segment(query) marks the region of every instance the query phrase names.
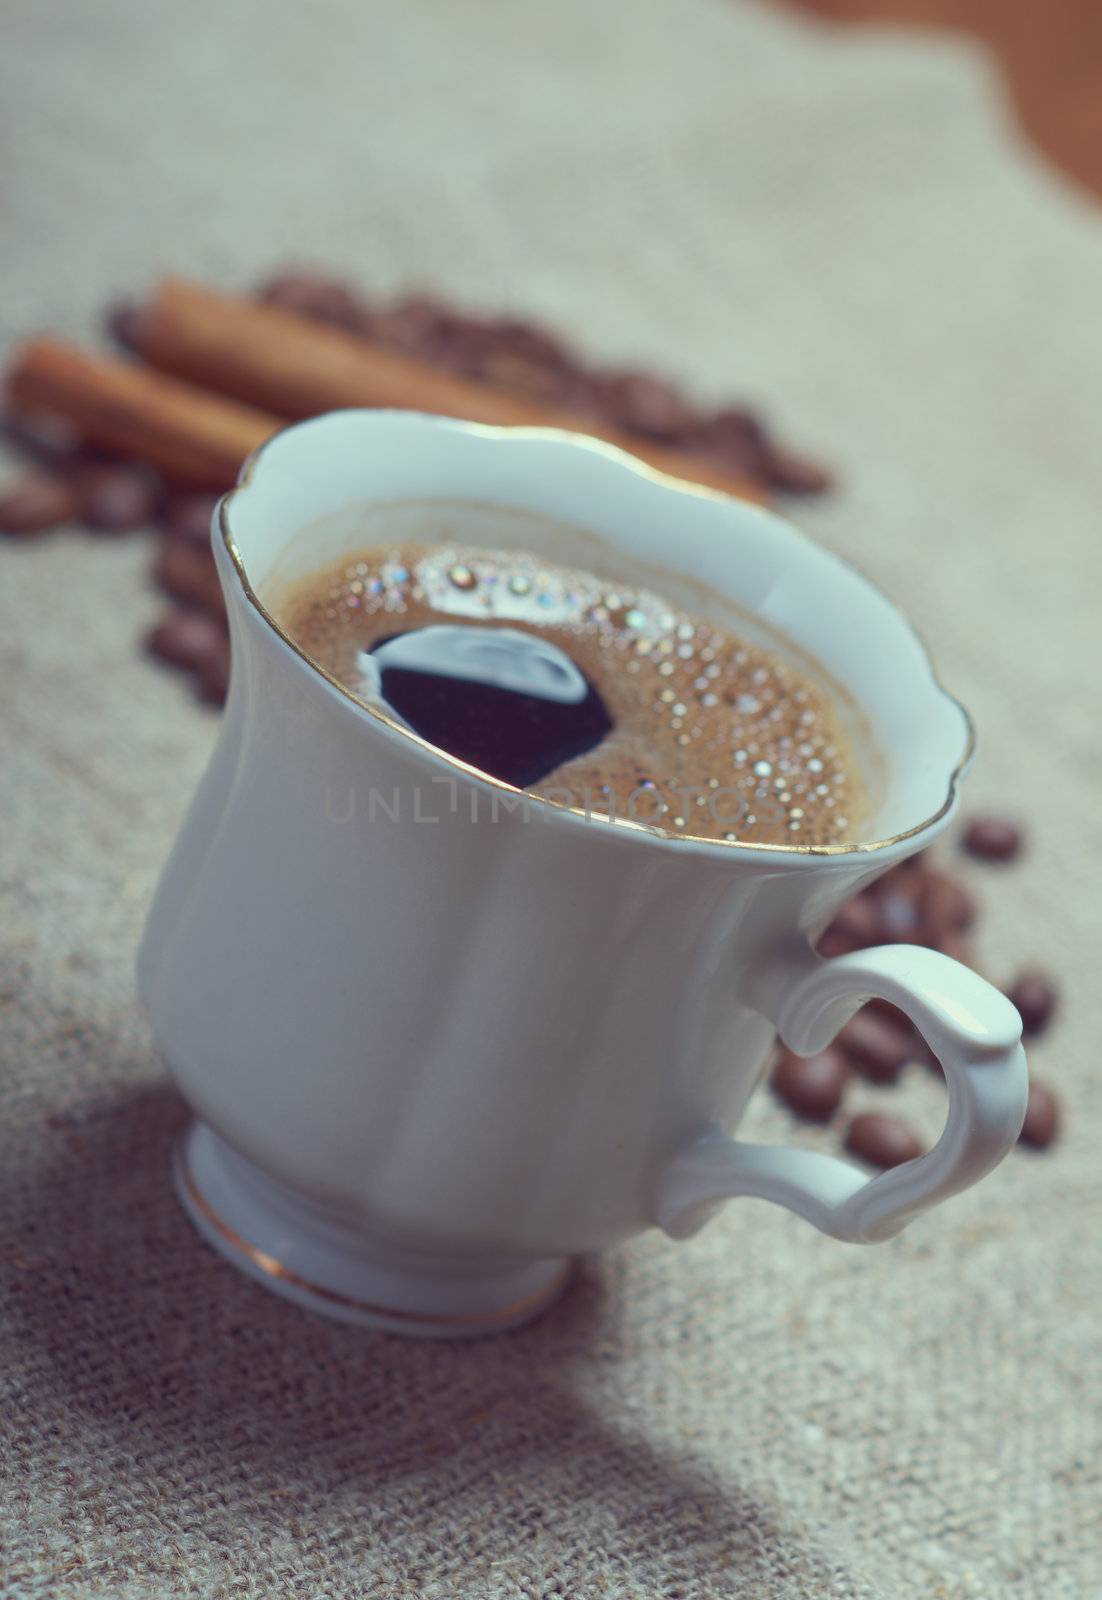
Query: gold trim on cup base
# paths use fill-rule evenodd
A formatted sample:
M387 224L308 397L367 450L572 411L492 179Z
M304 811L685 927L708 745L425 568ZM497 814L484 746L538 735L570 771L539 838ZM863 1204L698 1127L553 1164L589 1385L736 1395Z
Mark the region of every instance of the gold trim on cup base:
M575 1262L566 1259L548 1282L535 1291L496 1309L467 1313L403 1310L354 1297L312 1282L269 1253L250 1243L216 1211L199 1187L190 1168L185 1149L180 1148L175 1162L182 1200L242 1263L253 1275L271 1280L270 1286L279 1293L283 1285L321 1303L315 1309L348 1320L364 1319L382 1330L434 1333L438 1336L485 1334L508 1330L530 1320L551 1305L561 1295L573 1273Z

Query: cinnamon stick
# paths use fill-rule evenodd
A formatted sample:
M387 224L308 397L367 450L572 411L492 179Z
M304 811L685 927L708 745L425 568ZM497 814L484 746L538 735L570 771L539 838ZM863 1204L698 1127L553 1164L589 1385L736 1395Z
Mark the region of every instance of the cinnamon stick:
M18 412L68 421L83 440L156 466L171 479L197 487L222 490L231 487L247 454L282 426L281 419L134 364L111 357L94 354L55 338L38 338L18 348L7 376L7 396Z
M298 419L341 407L389 407L435 413L491 425L556 427L594 435L632 453L660 471L758 502L767 498L761 485L692 455L653 445L596 420L536 404L373 344L366 338L322 325L287 310L216 291L187 280L171 277L160 282L140 322L139 350L155 367L288 418Z

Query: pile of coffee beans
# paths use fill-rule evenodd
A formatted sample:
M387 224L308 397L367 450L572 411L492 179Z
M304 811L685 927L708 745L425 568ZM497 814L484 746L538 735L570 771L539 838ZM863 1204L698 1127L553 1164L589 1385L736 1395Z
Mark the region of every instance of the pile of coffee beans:
M829 1050L807 1058L782 1050L770 1074L772 1091L799 1119L838 1126L846 1150L872 1167L885 1169L923 1155L924 1143L906 1121L894 1114L868 1110L846 1120L842 1114L847 1091L856 1079L882 1087L898 1084L909 1064L920 1063L935 1071L941 1070L927 1045L904 1013L879 999L864 1006L841 1031ZM961 879L932 864L929 852L922 852L891 870L847 903L820 939L817 950L827 957L886 943L908 942L939 950L976 968L970 937L977 915L976 901ZM1012 819L989 816L972 818L961 835L961 847L977 861L1009 863L1019 856L1023 846L1022 830ZM1029 968L1008 985L1005 992L1021 1013L1025 1036L1036 1037L1051 1024L1058 998L1053 981L1037 968ZM1060 1107L1053 1090L1033 1080L1020 1142L1037 1150L1051 1146L1060 1129Z
M831 486L825 469L779 445L759 415L746 407L700 408L672 383L651 371L594 367L549 330L527 319L474 317L425 294L386 303L371 301L348 283L320 271L283 271L257 288L257 298L471 379L617 426L642 438L706 457L779 493L819 494ZM210 523L218 495L179 491L148 469L84 446L44 438L9 424L6 436L28 456L29 472L0 495L0 533L26 540L76 520L103 537L153 528L159 538L153 580L174 602L146 639L146 648L158 661L189 674L200 699L216 707L226 699L230 655L226 618L210 546ZM977 915L973 898L959 879L934 867L923 854L894 869L844 906L817 946L827 956L894 941L927 944L974 966L968 935ZM800 1118L830 1124L839 1119L852 1078L883 1086L897 1083L910 1062L936 1063L908 1018L883 1002L871 1002L851 1020L828 1051L806 1059L782 1052L770 1078L776 1095ZM842 1128L845 1148L872 1167L892 1167L924 1153L921 1140L900 1117L864 1111ZM974 858L1007 864L1021 852L1021 831L1006 817L973 818L964 831L962 845ZM1050 1023L1057 1002L1053 984L1042 972L1030 968L1007 988L1029 1036L1039 1035ZM1051 1144L1060 1130L1060 1105L1050 1089L1033 1082L1021 1141L1039 1150ZM105 327L117 345L135 351L140 339L141 306L127 301L108 310Z
M259 298L473 380L625 430L647 440L713 460L780 493L817 494L830 487L830 474L820 465L779 445L757 413L743 406L706 409L693 403L679 386L649 370L606 368L588 363L576 349L530 319L473 317L427 295L408 296L388 306L373 303L345 282L311 271L284 271L260 287Z
M104 534L130 533L147 528L157 519L164 492L154 473L136 465L111 461L105 454L88 449L50 449L44 442L22 434L14 427L7 430L9 439L37 458L35 467L0 496L0 532L13 538L31 538L67 522L81 522L91 531Z
M526 319L474 317L425 294L388 302L371 301L353 286L321 271L292 270L279 273L255 290L257 298L471 379L617 426L645 440L675 447L725 466L776 493L819 494L830 486L830 476L821 466L780 445L758 413L741 406L707 410L693 404L677 386L651 371L596 368L544 327ZM53 442L10 425L6 433L32 460L32 470L0 496L0 533L23 540L76 520L103 537L155 527L161 541L152 576L175 604L145 641L150 653L167 665L189 673L200 699L218 706L225 699L229 656L224 611L209 545L211 515L218 496L178 492L147 469L92 449ZM140 303L122 302L109 309L105 328L114 341L130 351L138 349L142 313Z
M142 465L115 460L88 446L51 443L12 424L6 430L7 438L34 460L34 468L0 496L0 532L14 541L37 537L64 523L82 522L95 536L108 537L153 531L158 546L151 575L155 583L173 602L146 640L146 648L161 662L190 674L200 699L218 706L224 701L228 681L229 643L224 606L210 545L210 525L218 495L177 492Z

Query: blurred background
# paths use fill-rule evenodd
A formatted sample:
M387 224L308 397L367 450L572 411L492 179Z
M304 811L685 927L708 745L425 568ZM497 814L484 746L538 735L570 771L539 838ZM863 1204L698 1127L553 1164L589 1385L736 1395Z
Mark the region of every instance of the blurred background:
M1054 163L1095 194L1102 192L1102 97L1098 91L1102 65L1102 13L1088 0L881 0L791 0L809 12L833 22L898 24L921 30L945 28L980 41L992 55L1024 131Z
M11 1593L163 1595L809 1596L1074 1597L1097 1589L1098 1412L1084 1399L1097 1341L1097 878L1102 822L1096 679L1102 488L1102 10L1091 0L352 0L146 0L29 0L6 7L0 56L1 347L10 406L0 483L0 635L4 738L1 1245L8 1373L17 1401L0 1535ZM1013 867L943 854L980 905L973 959L998 983L1039 964L1059 985L1057 1022L1031 1045L1034 1073L1059 1091L1065 1125L1045 1153L1016 1152L987 1182L881 1250L844 1251L773 1209L733 1207L682 1252L652 1239L585 1273L577 1294L538 1327L492 1348L406 1347L314 1323L236 1280L186 1230L164 1175L183 1112L161 1075L133 997L132 955L152 886L215 737L228 660L205 545L210 504L256 418L227 424L217 335L186 417L218 457L182 479L148 464L181 447L181 413L163 398L143 316L167 274L252 303L259 297L452 375L725 472L869 574L909 613L980 730L966 811L1009 816L1025 838ZM860 1106L901 1108L928 1139L945 1113L940 1083L917 1069L896 1092L860 1085ZM836 1130L797 1129L783 1106L759 1095L746 1134L834 1148ZM77 411L94 446L57 451L38 423ZM240 392L237 398L278 418L294 398Z

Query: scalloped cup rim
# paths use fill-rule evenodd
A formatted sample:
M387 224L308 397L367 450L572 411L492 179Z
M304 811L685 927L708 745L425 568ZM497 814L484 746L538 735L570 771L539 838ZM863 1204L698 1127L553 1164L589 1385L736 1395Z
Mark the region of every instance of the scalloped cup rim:
M284 647L302 660L348 711L408 746L415 746L432 765L492 792L516 795L522 791L453 757L356 698L288 636L258 596L256 579L234 523L246 509L250 497L283 467L279 452L298 449L311 436L345 427L436 429L437 438L545 448L571 455L576 466L599 464L601 471L617 473L622 488L643 486L647 494L671 504L706 506L723 517L736 518L761 541L799 552L802 558L847 584L869 610L899 632L939 719L954 719L958 738L939 806L919 821L876 838L833 845L782 844L675 834L621 817L611 823L577 808L533 795L532 802L571 826L599 824L610 842L643 842L683 853L703 852L726 861L751 854L756 861L788 866L807 858L847 862L874 853L911 854L948 822L958 802L960 782L974 757L975 732L968 710L940 682L928 648L905 613L852 563L825 549L776 513L658 471L624 450L588 435L550 427L504 427L403 410L346 408L285 426L251 452L242 465L236 485L219 499L214 518L214 551L225 581L236 578L246 602ZM477 498L544 513L611 538L600 516L568 515L515 496L499 499L483 487ZM381 495L384 499L472 498L456 490L435 493L411 486L407 492ZM283 486L300 481L302 463L298 461ZM851 691L863 708L867 703L859 688ZM664 563L684 570L676 557ZM796 630L777 624L790 636ZM809 648L822 659L813 642Z

